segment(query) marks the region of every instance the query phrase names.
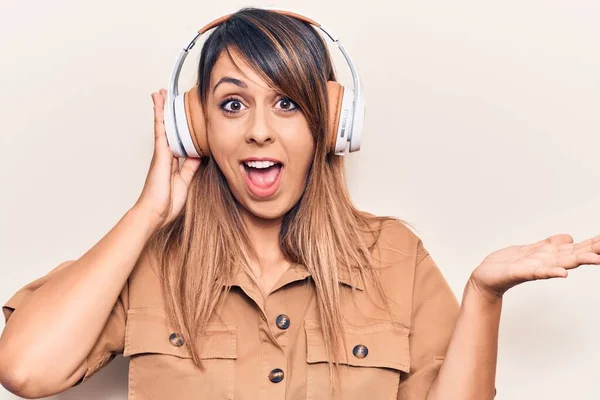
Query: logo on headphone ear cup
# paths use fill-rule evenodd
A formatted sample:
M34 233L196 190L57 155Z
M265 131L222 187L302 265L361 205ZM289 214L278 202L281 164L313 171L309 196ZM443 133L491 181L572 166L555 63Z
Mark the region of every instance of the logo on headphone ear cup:
M351 134L352 120L353 113L354 91L348 88L344 88L341 104L338 113L338 126L336 131L334 134L335 142L333 150L336 155L344 155L346 150L346 146L348 142L349 135Z

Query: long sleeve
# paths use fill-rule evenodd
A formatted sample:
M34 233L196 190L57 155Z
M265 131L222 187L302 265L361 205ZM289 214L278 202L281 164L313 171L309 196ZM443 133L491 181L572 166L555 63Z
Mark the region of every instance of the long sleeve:
M458 318L460 307L456 297L434 261L420 240L417 249L417 263L415 272L412 305L410 344L410 373L400 382L397 400L424 400L438 373L443 361Z
M122 290L100 335L90 352L86 358L87 370L84 376L75 385L82 383L106 365L118 354L123 353L125 332L126 318L128 306L128 284L126 283ZM3 305L2 309L6 323L14 311L28 299L30 295L46 283L53 278L54 274L63 268L67 267L72 261L67 261L62 263L45 275L27 284L21 288Z

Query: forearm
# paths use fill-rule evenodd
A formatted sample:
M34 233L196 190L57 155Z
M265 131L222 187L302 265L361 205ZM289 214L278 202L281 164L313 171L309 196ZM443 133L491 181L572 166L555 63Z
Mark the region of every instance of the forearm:
M484 295L469 283L465 286L460 314L443 364L435 381L426 400L491 400L494 396L499 327L502 304L502 299Z

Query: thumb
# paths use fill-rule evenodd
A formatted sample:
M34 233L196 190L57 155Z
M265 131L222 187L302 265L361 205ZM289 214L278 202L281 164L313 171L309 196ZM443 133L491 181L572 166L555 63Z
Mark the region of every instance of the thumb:
M528 245L532 248L536 248L544 246L549 244L552 245L560 245L564 244L573 243L574 241L573 236L566 234L556 234L538 242Z

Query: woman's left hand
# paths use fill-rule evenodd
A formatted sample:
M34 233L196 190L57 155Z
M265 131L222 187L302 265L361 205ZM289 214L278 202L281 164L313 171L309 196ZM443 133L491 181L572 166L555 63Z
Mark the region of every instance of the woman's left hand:
M600 264L600 235L575 244L573 238L567 234L559 234L529 245L513 246L496 251L485 258L481 264L473 272L469 281L470 285L483 294L496 299L502 298L503 294L509 289L521 283L534 280L567 277L567 270L576 268L586 264Z

